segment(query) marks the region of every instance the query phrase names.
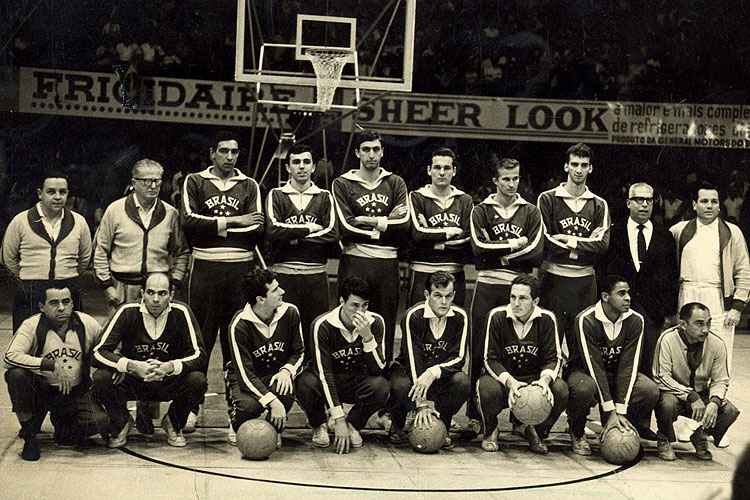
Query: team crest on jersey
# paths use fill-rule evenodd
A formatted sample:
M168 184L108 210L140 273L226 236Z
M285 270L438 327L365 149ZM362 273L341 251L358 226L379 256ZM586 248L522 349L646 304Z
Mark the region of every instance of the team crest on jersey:
M600 349L603 360L606 366L610 369L616 367L619 362L619 359L622 352L622 346L608 347L604 346L600 348Z
M382 215L387 215L387 208L389 205L389 196L377 193L367 193L356 199L356 202L363 208L365 213L375 216Z
M46 359L51 359L53 360L59 358L66 357L75 359L80 361L81 353L82 352L77 349L72 348L65 346L67 347L58 348L51 351L47 353L44 357Z
M427 353L431 353L435 354L435 351L447 351L448 347L448 343L443 340L439 340L434 343L424 343L424 351Z
M453 213L449 213L445 212L431 216L428 220L430 226L455 226L459 227L461 219L460 215Z
M212 196L204 201L207 208L211 210L214 215L229 215L232 211L228 209L231 207L235 211L239 211L240 200L232 196L221 194L223 195L218 195Z
M340 349L331 353L332 358L337 360L356 356L360 356L362 353L362 347L349 347L344 349Z
M135 344L134 347L135 351L141 354L153 355L158 352L169 354L170 344L165 342L155 342L152 344Z
M500 222L502 223L493 224L490 228L494 236L498 237L498 239L520 238L524 229L510 222Z
M283 222L290 224L295 224L318 223L318 219L316 216L307 214L301 214L297 215L292 215L286 218Z
M534 356L538 355L538 345L522 344L515 344L513 345L509 345L504 347L506 355L510 356L518 354L524 354Z
M257 358L269 353L277 351L285 351L285 341L274 341L266 344L253 351L253 355Z
M582 237L590 236L592 229L592 221L580 216L572 216L560 220L559 222L560 226L565 234Z

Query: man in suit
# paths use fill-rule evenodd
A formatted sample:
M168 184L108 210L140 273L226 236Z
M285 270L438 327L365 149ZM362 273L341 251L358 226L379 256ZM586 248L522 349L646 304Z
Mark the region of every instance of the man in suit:
M657 340L665 322L671 325L676 323L678 285L678 274L675 243L669 231L651 221L654 202L654 189L648 184L641 182L631 184L626 204L629 214L626 222L613 225L611 232L610 246L604 262L603 275L616 274L623 276L631 285L631 308L644 315L645 325L642 353L640 363L640 371L650 376L654 352Z

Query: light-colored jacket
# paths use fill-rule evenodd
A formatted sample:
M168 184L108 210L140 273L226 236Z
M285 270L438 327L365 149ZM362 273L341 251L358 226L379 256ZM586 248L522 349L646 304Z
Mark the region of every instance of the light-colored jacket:
M721 282L725 304L725 308L732 308L742 312L750 297L750 259L745 239L739 227L719 218L720 261L721 265ZM689 221L683 221L673 225L670 229L677 245L678 265L680 265L682 252L685 246L696 234L697 220L693 219Z

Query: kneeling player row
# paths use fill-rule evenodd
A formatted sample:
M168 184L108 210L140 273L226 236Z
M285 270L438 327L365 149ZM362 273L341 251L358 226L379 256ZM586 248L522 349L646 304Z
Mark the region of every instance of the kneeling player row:
M600 300L578 315L569 363L562 369L561 341L553 314L537 306L539 290L536 278L522 274L512 282L509 305L493 309L487 319L483 358L467 360L484 364L474 396L482 413L483 450L497 451L497 416L510 405L517 430L528 439L532 452L548 453L543 439L566 408L574 452L584 455L592 453L583 433L588 410L598 403L604 415L605 433L615 427L650 437L651 411L657 410L659 457L674 460L672 422L683 413L702 423L691 438L700 458L708 458L706 432L718 443L739 412L725 397L729 382L724 343L710 332L710 313L701 303L686 304L680 312L680 324L661 334L654 363L655 382L637 371L643 328L643 317L629 309L629 285L620 277L607 278ZM438 417L447 429L453 416L469 397L470 385L463 371L468 332L466 312L453 304L454 277L437 271L425 282L425 301L410 308L403 319L401 352L393 366L386 367L384 352L384 323L381 316L368 310L369 288L365 281L353 276L342 282L339 306L313 321L309 364L303 369L305 343L297 308L283 301L284 292L271 271L257 269L245 277L246 307L235 314L229 333L232 358L227 375L229 414L233 429L264 414L279 432L284 428L288 411L296 397L313 429L313 445L329 446L329 415L338 453L363 445L360 431L371 415L382 408L392 412L391 440L403 440L407 413L414 411L416 428L429 427ZM35 434L49 409L58 441L77 440L96 433L109 434L109 447L124 446L131 424L127 400L172 401L162 423L172 446L185 446L182 430L191 409L201 401L206 390L206 357L199 330L188 306L173 301L168 276L157 272L147 278L140 303L123 304L100 335L97 322L86 313L74 313L69 289L47 289L41 313L23 322L8 350L6 379L25 442L22 457L33 460L40 456ZM90 354L97 368L91 393L87 392ZM522 397L531 385L543 398ZM354 404L345 416L342 403ZM452 446L447 435L443 445Z

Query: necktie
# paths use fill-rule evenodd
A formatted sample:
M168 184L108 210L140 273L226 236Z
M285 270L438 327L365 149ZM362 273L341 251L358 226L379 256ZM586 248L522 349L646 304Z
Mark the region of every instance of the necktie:
M640 264L642 265L645 259L647 250L646 242L644 232L644 224L638 224L637 227L638 232L637 237L637 243L638 259Z

